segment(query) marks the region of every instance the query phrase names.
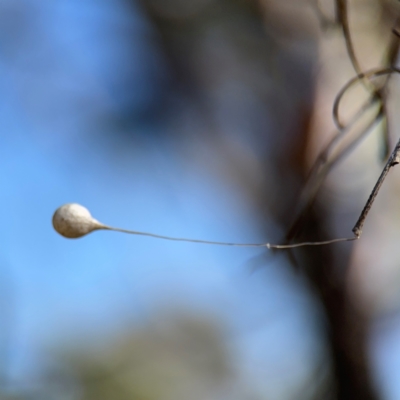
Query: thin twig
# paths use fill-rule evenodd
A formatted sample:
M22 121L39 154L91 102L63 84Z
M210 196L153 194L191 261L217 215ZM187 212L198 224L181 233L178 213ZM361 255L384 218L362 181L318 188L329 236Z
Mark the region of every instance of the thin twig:
M374 98L379 99L383 104L385 101L385 89L387 85L387 80L378 87L371 83L371 79L364 75L364 74L355 53L354 47L351 36L348 19L347 0L336 0L336 14L338 23L342 26L343 33L349 58L358 77L358 79ZM386 63L390 67L395 67L399 50L400 43L399 38L398 26L400 22L400 18L397 18L393 26L392 31L393 35L388 48L387 55L384 57L388 59ZM388 131L384 128L383 134L385 145L385 149L384 153L387 157L389 150L389 138ZM344 127L339 121L338 108L339 104L337 104L336 111L334 107L334 119L335 123L340 130Z
M336 0L336 15L338 23L341 25L348 55L352 65L355 71L358 75L362 74L363 69L362 69L359 61L356 55L351 35L348 16L348 5L347 0ZM376 88L368 79L362 78L362 82L364 87L374 96L380 98L381 94Z
M390 169L396 165L400 163L400 140L399 140L393 151L382 172L368 199L366 204L363 209L360 216L352 230L358 239L362 232L362 228L365 222L367 216L378 193Z
M348 19L347 0L336 0L336 17L339 24L341 25L346 45L348 55L354 69L358 75L362 73L362 69L356 56L351 36Z
M362 79L364 78L373 79L382 76L389 75L395 72L400 73L400 69L393 67L389 67L387 68L375 68L371 70L362 73L354 77L347 82L338 93L334 100L333 111L333 119L335 124L339 130L343 130L345 126L340 122L339 113L339 107L343 97L347 92L348 90Z

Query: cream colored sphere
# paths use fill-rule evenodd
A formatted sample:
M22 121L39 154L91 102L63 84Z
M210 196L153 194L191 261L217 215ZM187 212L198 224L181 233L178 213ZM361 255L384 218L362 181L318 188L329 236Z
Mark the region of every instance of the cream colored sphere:
M76 203L69 203L58 208L53 215L52 221L54 229L61 235L67 238L79 238L95 230L100 229L104 226L92 217L88 209Z

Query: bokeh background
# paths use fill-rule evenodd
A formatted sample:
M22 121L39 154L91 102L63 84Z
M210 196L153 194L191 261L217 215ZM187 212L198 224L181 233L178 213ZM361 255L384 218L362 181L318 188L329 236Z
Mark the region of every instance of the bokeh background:
M82 400L225 399L400 399L400 358L399 171L391 172L367 221L362 241L292 252L171 242L111 232L98 232L78 240L66 240L53 231L50 220L56 207L72 201L88 206L95 218L109 225L172 236L245 243L281 243L298 210L301 187L318 153L334 133L331 112L335 94L354 75L341 30L335 24L335 1L290 0L0 0L1 217L0 292L0 399ZM328 175L311 212L304 219L298 239L317 240L351 235L351 230L383 166L381 127L377 127ZM396 1L349 0L350 26L361 65L366 68L380 66L399 6ZM396 78L390 81L389 117L392 146L396 140ZM343 104L345 117L360 105L357 92ZM358 398L349 396L363 386Z

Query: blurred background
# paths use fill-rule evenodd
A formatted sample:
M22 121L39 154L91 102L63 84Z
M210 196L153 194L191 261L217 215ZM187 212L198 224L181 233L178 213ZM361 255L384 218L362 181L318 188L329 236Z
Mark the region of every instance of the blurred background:
M399 93L395 76L389 82L390 97L381 116L377 103L357 122L354 145L344 144L335 161L310 184L304 198L300 194L313 163L335 133L331 107L340 88L356 74L349 59L340 18L346 5L357 58L363 70L396 61L396 51L386 51L394 37L392 29L400 10L397 0L355 0L345 1L273 0L0 0L0 19L1 209L0 298L0 399L104 400L343 399L400 399L400 250L398 243L400 220L400 172L394 169L387 179L366 222L362 240L323 247L281 251L172 242L111 232L97 232L79 240L67 240L53 231L50 220L56 207L75 201L89 208L96 219L112 226L166 235L217 241L253 243L317 240L351 236L352 228L384 164L388 142L391 149L400 134L396 128ZM340 112L345 121L359 109L367 92L361 85L342 102ZM317 189L317 196L300 220L296 218ZM372 118L371 129L362 128Z

